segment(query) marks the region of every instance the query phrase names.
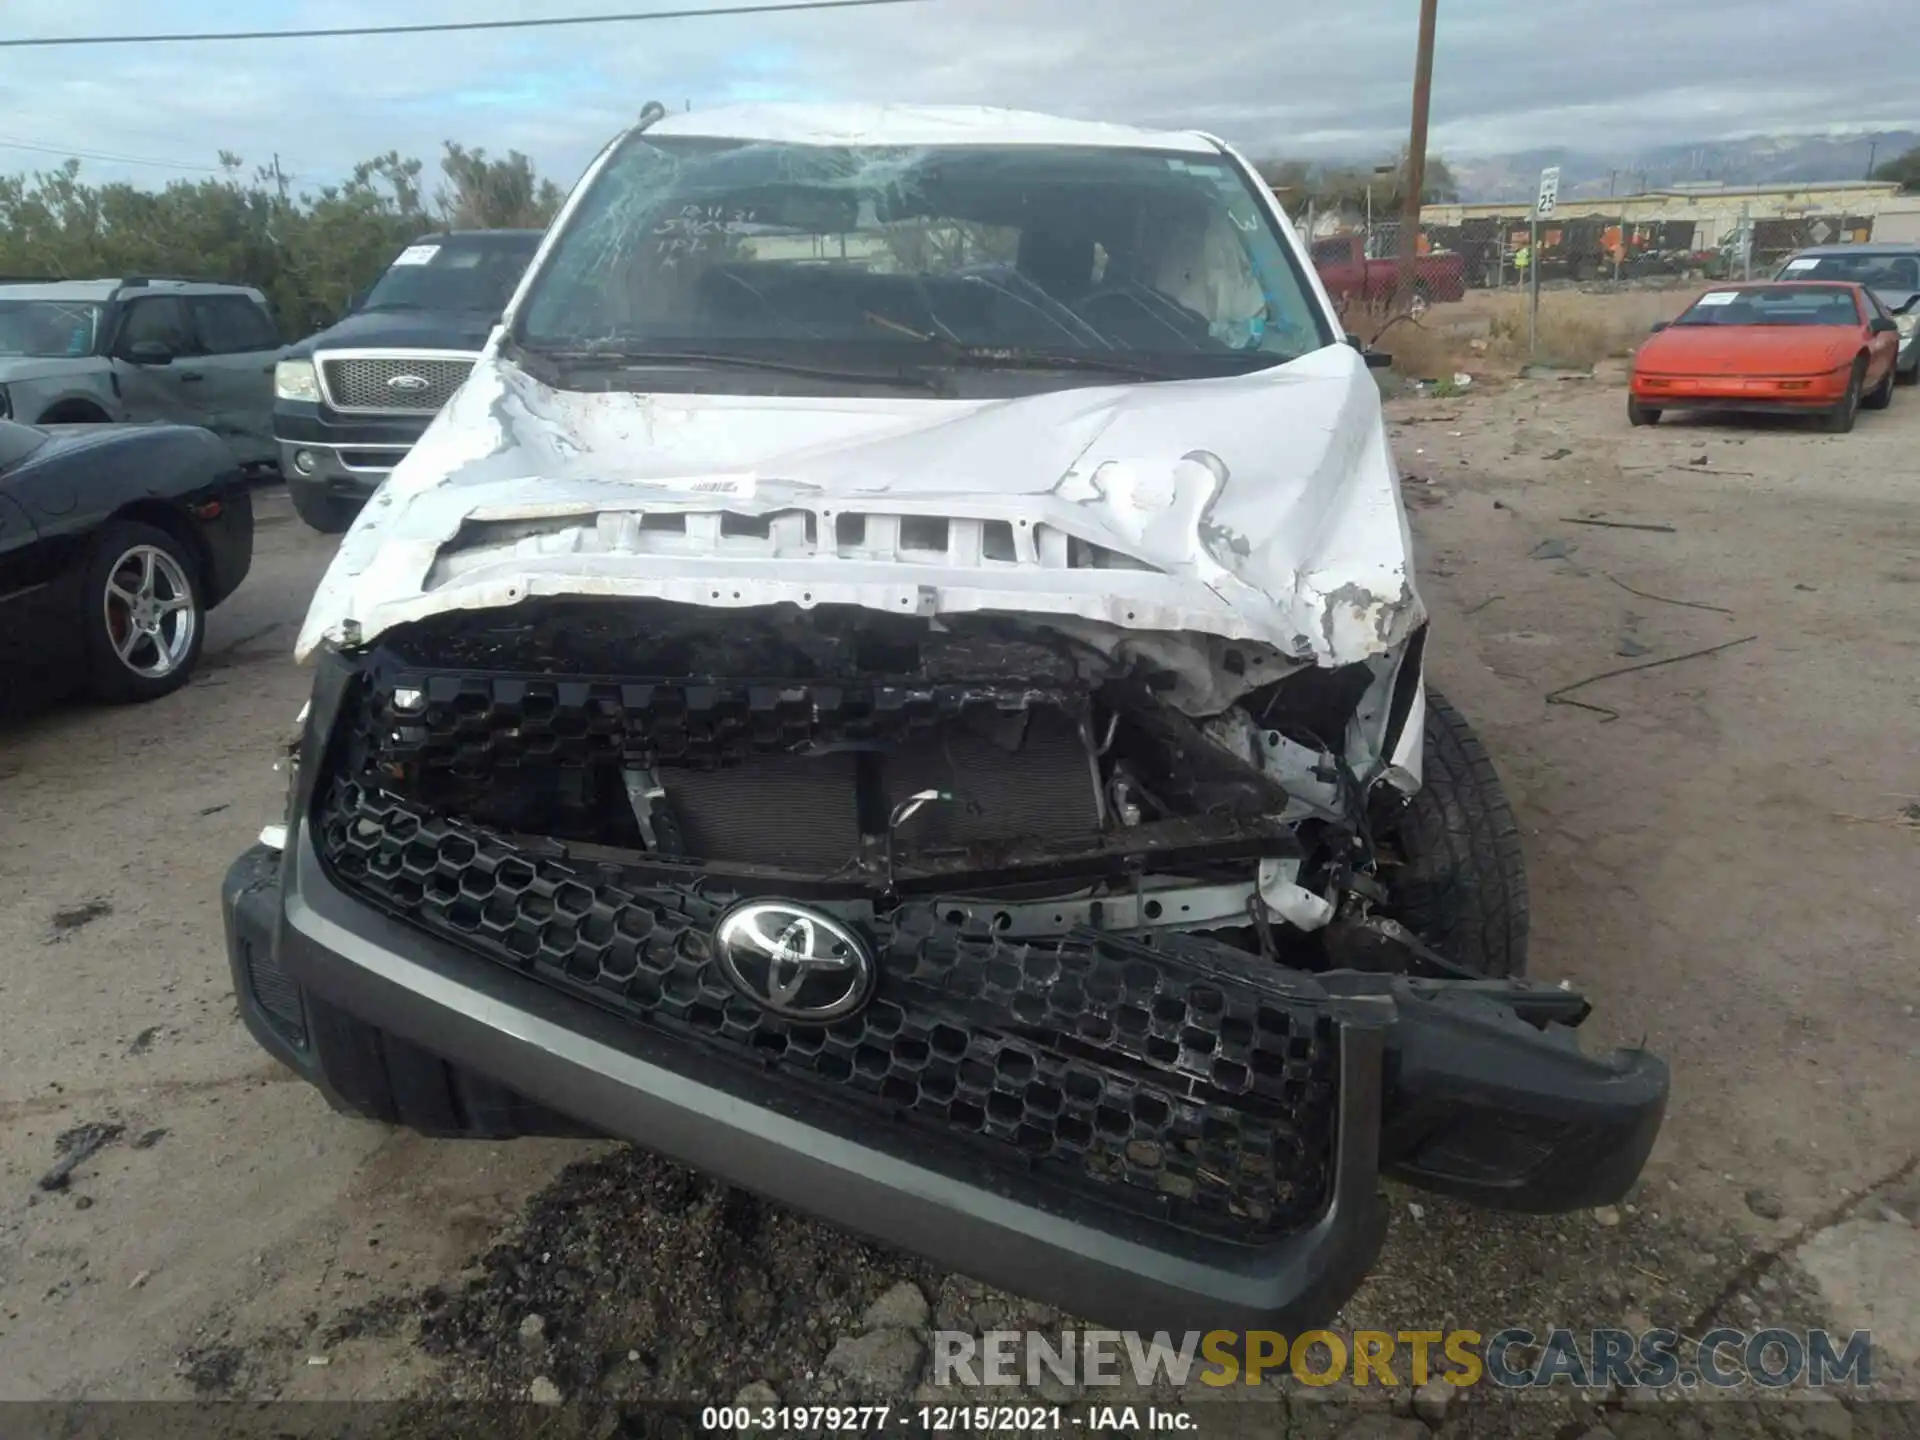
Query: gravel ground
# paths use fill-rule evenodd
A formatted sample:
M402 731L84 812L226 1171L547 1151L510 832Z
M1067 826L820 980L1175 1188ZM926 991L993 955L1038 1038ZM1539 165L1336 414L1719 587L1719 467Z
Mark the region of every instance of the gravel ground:
M1831 1324L1875 1329L1878 1392L1911 1395L1920 1360L1920 1042L1912 981L1920 923L1916 705L1920 703L1920 393L1835 438L1787 424L1674 424L1628 432L1619 385L1606 378L1519 383L1391 407L1436 635L1434 676L1488 738L1527 834L1538 976L1571 979L1596 1000L1588 1045L1644 1041L1674 1061L1675 1100L1648 1175L1625 1207L1559 1218L1498 1217L1399 1192L1386 1256L1340 1322L1348 1328L1622 1324ZM438 1143L340 1117L256 1051L235 1020L219 938L217 884L227 862L278 809L272 750L304 697L286 650L331 547L265 491L255 573L212 623L203 675L182 693L139 711L43 706L0 722L0 1399L218 1398L568 1401L569 1433L627 1433L594 1405L658 1398L765 1403L926 1395L926 1328L1056 1328L1073 1322L610 1143ZM1903 1435L1920 1420L1858 1399L1679 1406L1565 1392L1508 1409L1399 1391L1367 1411L1291 1383L1255 1387L1235 1406L1194 1385L1159 1400L1208 1406L1208 1431L1381 1436ZM1617 716L1545 701L1549 692L1618 666L1676 661L1572 694ZM64 1159L64 1186L37 1183Z

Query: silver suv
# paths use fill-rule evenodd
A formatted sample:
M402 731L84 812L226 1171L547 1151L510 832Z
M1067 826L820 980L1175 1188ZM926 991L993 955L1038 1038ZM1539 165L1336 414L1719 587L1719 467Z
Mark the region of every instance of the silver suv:
M161 421L202 426L226 440L242 467L277 463L272 427L273 368L283 342L261 291L248 287L189 279L131 278L0 284L0 416L35 424Z

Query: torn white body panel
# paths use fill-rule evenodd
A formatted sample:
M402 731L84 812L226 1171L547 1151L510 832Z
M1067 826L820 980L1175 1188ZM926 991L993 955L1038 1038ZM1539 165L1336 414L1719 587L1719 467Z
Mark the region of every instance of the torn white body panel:
M1412 581L1410 539L1373 383L1357 350L1333 343L1338 318L1286 217L1243 159L1218 140L980 107L770 106L671 115L608 146L570 196L467 381L361 514L317 592L297 648L364 646L392 628L452 612L497 610L549 598L653 599L714 609L845 606L916 618L1006 615L1070 636L1121 666L1174 677L1167 700L1191 716L1221 716L1242 696L1302 668L1370 663L1375 676L1341 744L1357 774L1377 769L1394 679L1424 613ZM1275 343L1292 360L1228 377L1082 384L1083 375L1007 399L926 398L898 393L804 395L557 389L519 365L505 335L633 333L680 321L651 311L688 284L669 266L631 272L608 265L640 236L677 235L683 220L714 221L713 198L746 181L718 176L660 213L588 201L602 177L627 197L667 183L624 147L710 139L775 148L826 197L855 196L840 222L878 244L880 195L896 219L914 214L896 183L914 160L945 145L1123 150L1161 178L1215 176L1205 205L1165 211L1181 221L1111 235L1193 233L1194 243L1139 251L1148 294L1201 322L1226 351ZM999 223L986 189L939 213ZM832 146L871 151L878 172L852 184L866 162L831 158ZM1266 236L1263 280L1238 236ZM569 242L592 261L583 272L560 263ZM1267 754L1259 763L1290 772L1301 757ZM547 268L560 276L557 301L539 289ZM829 224L803 217L788 226L802 237ZM1054 308L1063 333L1079 336L1081 321ZM1032 290L993 292L1031 310ZM1143 170L1125 182L1158 195ZM746 205L740 224L770 218Z
M1412 582L1408 534L1373 384L1357 351L1336 345L1282 366L1230 378L1061 390L994 401L563 392L544 386L488 348L470 378L349 531L315 598L297 647L363 644L390 627L449 610L498 607L548 595L646 596L714 606L849 604L922 615L999 612L1056 617L1114 651L1132 634L1179 632L1270 647L1273 664L1341 664L1388 652L1423 616Z
M754 140L776 140L795 145L854 146L878 144L918 146L972 143L1129 147L1201 155L1217 154L1220 146L1209 137L1191 132L1171 132L999 107L950 105L774 103L736 105L667 114L649 128L649 133Z

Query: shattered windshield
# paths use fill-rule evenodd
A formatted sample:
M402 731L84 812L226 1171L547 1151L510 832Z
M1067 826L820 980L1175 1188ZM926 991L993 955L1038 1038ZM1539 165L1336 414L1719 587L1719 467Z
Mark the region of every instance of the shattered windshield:
M94 302L48 300L0 300L0 355L37 358L77 358L92 354L103 306Z
M503 232L452 237L413 244L401 252L367 297L362 309L415 309L445 312L466 311L501 312L538 246L540 235Z
M1226 156L1067 146L832 147L641 135L630 140L597 177L521 308L516 339L531 350L806 354L806 346L831 345L838 354L929 358L989 366L1035 356L1089 364L1101 357L1175 374L1216 374L1296 357L1332 342L1289 252L1240 168Z

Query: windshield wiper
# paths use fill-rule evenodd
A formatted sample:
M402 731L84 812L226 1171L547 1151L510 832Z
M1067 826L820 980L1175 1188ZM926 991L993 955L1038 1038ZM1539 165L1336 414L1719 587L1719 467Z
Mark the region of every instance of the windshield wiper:
M1079 371L1118 375L1145 381L1165 381L1206 377L1144 362L1118 352L1041 350L1028 348L969 344L942 334L921 331L871 312L866 318L881 327L912 338L940 356L940 363L970 368L1039 371ZM1271 364L1290 358L1257 352L1194 352L1194 358L1207 360L1259 353L1261 360Z
M705 366L748 369L847 383L873 383L943 392L943 387L933 377L903 369L842 369L730 352L601 348L553 349L514 346L521 354L567 369L639 370L653 368L697 368Z
M1196 378L1192 375L1147 364L1115 354L1045 351L974 345L951 346L950 342L939 344L945 359L951 363L987 369L1028 370L1072 370L1119 375L1146 381L1160 381Z
M428 308L416 302L404 301L384 301L361 306L361 313L380 311L418 311Z

